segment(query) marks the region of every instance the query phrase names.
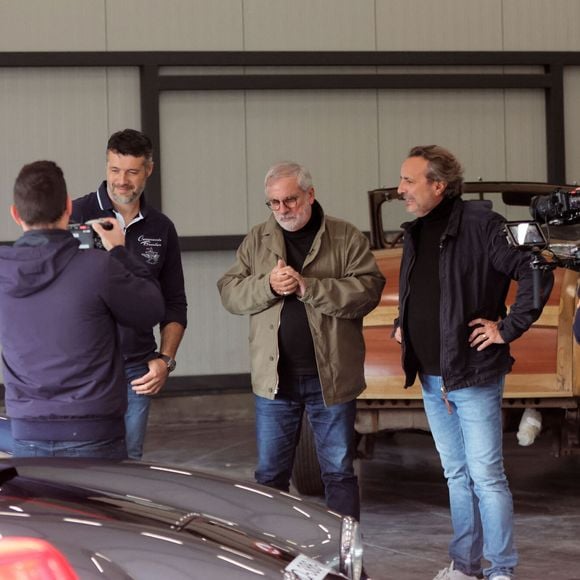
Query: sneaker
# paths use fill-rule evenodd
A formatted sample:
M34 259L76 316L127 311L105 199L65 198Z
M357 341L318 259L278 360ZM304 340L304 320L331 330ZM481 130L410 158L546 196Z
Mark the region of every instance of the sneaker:
M505 575L501 574L503 575L496 575L492 577L491 576L491 580L512 580L512 577L510 576Z
M475 576L468 575L458 570L454 570L454 564L455 563L451 562L450 566L439 571L435 578L432 580L465 580L476 579L479 577ZM498 578L502 577L495 577Z

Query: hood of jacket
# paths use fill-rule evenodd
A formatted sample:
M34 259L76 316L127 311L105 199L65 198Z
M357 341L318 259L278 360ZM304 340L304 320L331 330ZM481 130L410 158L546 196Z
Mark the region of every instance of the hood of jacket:
M31 230L24 233L12 246L0 247L0 290L7 295L19 298L33 294L42 290L51 284L58 277L78 251L79 242L66 230Z

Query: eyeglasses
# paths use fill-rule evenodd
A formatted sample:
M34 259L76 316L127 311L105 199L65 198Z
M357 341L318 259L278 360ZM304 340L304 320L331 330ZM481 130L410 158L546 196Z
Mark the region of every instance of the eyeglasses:
M288 209L293 209L297 204L299 196L293 196L280 200L274 199L266 201L265 203L268 208L273 211L278 211L282 204Z

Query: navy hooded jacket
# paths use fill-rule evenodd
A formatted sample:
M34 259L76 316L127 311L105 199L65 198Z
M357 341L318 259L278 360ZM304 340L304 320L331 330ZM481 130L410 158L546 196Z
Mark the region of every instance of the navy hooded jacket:
M151 278L149 270L132 258L124 247L117 247L108 252L96 250L79 250L77 240L66 230L29 230L11 247L0 247L0 329L7 414L12 420L12 433L16 439L83 441L113 438L124 434L123 416L128 402L116 324L146 330L157 324L164 316L163 299L157 282Z

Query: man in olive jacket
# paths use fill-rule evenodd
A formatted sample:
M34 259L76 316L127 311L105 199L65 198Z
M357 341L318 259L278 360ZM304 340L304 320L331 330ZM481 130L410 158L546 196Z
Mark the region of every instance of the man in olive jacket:
M218 282L223 304L232 314L250 314L250 339L252 383L255 396L258 463L255 475L258 482L287 492L303 413L305 409L314 434L328 508L344 515L360 516L358 482L353 470L356 398L365 388L363 368L365 349L362 332L362 318L378 305L385 281L377 266L366 239L359 230L347 222L326 216L315 198L310 174L307 169L295 163L280 163L270 168L265 179L266 203L273 213L268 221L253 228L238 249L236 263Z

